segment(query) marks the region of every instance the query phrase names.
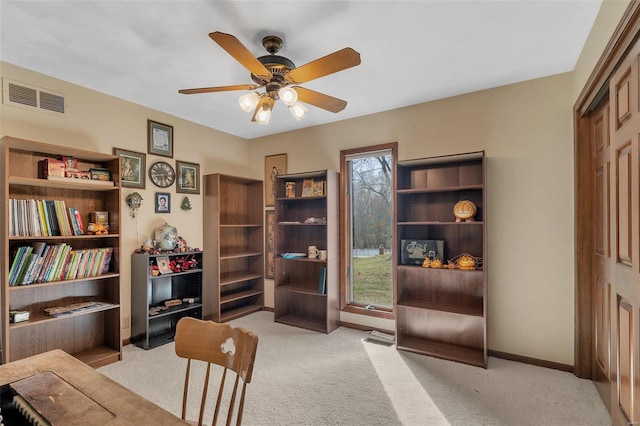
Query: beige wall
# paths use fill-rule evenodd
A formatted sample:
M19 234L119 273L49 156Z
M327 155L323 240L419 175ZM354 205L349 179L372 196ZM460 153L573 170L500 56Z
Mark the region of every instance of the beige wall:
M115 146L146 153L146 122L147 118L173 125L175 130L175 159L200 163L202 174L219 172L262 178L265 155L287 152L289 173L326 168L339 170L339 153L342 149L395 141L399 142L399 160L485 149L488 159L487 204L489 300L489 349L573 365L573 321L574 275L572 106L627 5L626 1L605 1L574 72L521 83L308 129L257 139L250 142L118 99L3 63L1 76L69 94L69 117L62 118L12 107L0 106L0 134L107 152ZM136 220L123 213L123 316L129 316L129 254L165 220L178 227L180 234L192 245L202 245L201 197L190 196L194 210L184 213L179 208L180 197L172 186L172 214L156 215L153 211L153 184L147 182L147 189L141 192L145 202ZM342 313L341 320L393 329L393 322ZM273 308L273 282L267 279L266 305ZM163 158L147 155L147 164ZM131 191L124 189L123 198Z

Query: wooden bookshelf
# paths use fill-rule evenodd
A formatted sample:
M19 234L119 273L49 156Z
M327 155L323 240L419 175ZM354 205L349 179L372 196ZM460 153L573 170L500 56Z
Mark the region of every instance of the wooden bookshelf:
M328 170L322 170L311 172L276 176L275 211L275 321L286 324L329 334L339 326L339 298L338 189L339 173ZM309 246L315 246L319 249L327 250L327 260L306 257ZM302 253L305 257L295 258L286 258L281 255L285 253ZM320 279L322 273L325 277L324 292L320 288Z
M203 317L221 323L264 309L264 238L263 215L263 182L259 180L221 174L205 175L203 180L204 200L204 268Z
M396 212L396 242L394 299L396 303L396 333L398 349L424 354L483 367L487 367L487 315L485 165L484 151L464 154L403 161L397 163ZM402 264L401 240L444 240L443 264L463 252L483 260L482 269L470 270L424 268L420 265ZM477 210L474 221L456 222L453 212L454 205L460 200L470 200L476 205Z
M4 136L1 141L0 151L3 168L1 227L3 242L1 246L2 308L1 322L2 360L5 363L54 349L62 349L93 366L98 367L121 359L120 312L120 212L119 157L112 155ZM37 242L44 242L48 245L67 243L73 250L113 248L107 272L83 278L56 279L46 282L34 282L28 285L9 285L9 272L17 250L20 246L30 246ZM85 229L89 221L89 212L106 210L109 214L109 235L28 235L9 235L9 205L12 200L63 200L67 207L73 207L80 212ZM105 168L110 171L113 182L99 184L78 179L65 178L48 180L38 178L38 161L48 159L57 159L62 156L78 158L77 169ZM87 309L56 316L46 316L44 309L97 300L104 304L94 309ZM9 321L9 311L29 311L30 320L13 324Z

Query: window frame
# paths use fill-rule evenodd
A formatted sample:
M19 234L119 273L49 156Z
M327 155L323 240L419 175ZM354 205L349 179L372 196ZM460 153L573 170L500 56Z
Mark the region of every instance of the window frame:
M367 308L367 304L349 302L350 280L349 276L350 264L349 248L351 247L350 216L350 207L348 187L349 183L349 169L347 161L348 156L390 149L392 157L391 171L392 175L392 198L394 205L392 213L392 247L397 247L395 226L396 220L396 210L395 206L396 196L396 179L398 142L387 143L343 150L340 151L340 205L339 212L340 218L339 222L340 234L339 244L340 248L340 311L387 319L395 319L396 296L396 273L395 262L392 262L392 307L377 307L373 309Z

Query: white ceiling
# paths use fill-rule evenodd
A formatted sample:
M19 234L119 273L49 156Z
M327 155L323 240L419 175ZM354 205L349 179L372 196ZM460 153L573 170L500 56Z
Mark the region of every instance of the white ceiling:
M248 139L370 114L433 100L573 70L602 0L472 1L58 1L22 1L2 0L0 4L1 24L0 60L42 73ZM279 101L275 107L270 124L266 126L251 122L251 116L241 111L236 101L246 91L186 95L178 94L178 89L252 83L248 71L207 36L213 30L235 35L256 57L267 54L261 44L262 37L272 34L283 38L285 45L279 53L300 66L345 47L351 47L360 53L362 62L359 66L305 83L304 87L346 100L348 104L344 111L335 114L310 106L308 116L298 123Z

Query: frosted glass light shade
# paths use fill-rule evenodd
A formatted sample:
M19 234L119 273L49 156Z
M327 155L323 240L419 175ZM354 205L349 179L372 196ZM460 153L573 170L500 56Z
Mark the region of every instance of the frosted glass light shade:
M297 92L292 87L283 87L279 89L278 94L279 99L287 106L292 106L297 102L298 98Z
M306 115L308 111L308 109L303 105L299 103L296 103L289 107L290 114L291 113L295 119L299 121L303 119Z
M258 111L255 118L256 122L260 124L266 125L269 123L271 116L271 109L265 109L263 105Z
M243 95L239 99L239 104L241 109L245 112L250 112L254 111L257 105L260 98L259 94L255 92L253 92Z

